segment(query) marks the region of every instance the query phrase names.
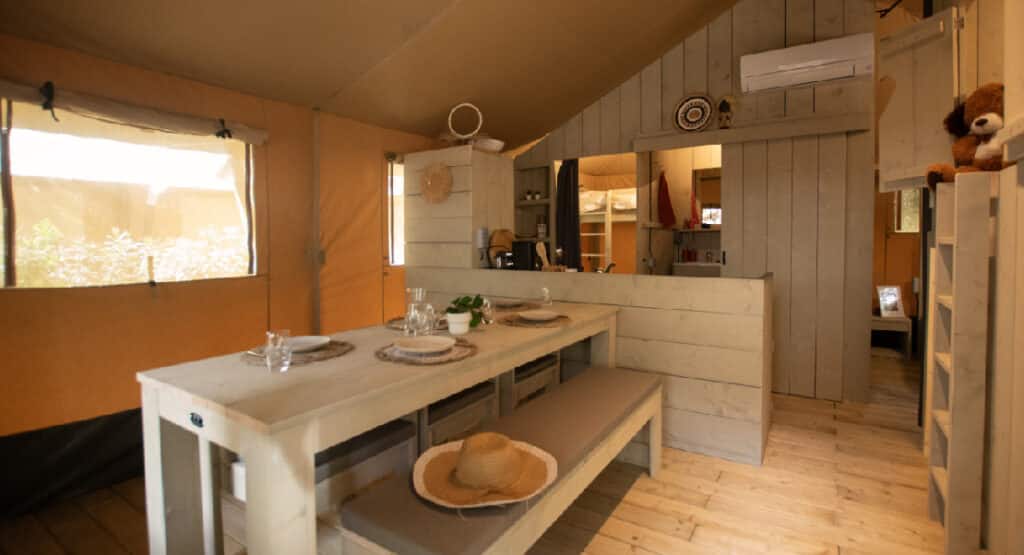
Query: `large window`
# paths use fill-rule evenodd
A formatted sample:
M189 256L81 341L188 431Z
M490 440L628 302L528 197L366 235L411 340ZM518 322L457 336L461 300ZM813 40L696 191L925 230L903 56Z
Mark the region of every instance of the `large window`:
M389 264L393 266L405 265L405 243L404 170L404 164L392 161L388 161L388 181L387 185L388 199L388 227L389 249Z
M255 272L252 236L251 151L246 143L236 140L144 130L58 110L53 116L36 105L13 102L11 106L10 132L4 134L7 178L10 229L4 229L5 239L14 243L13 255L4 266L5 276L13 269L14 287L69 287L176 281L249 275Z

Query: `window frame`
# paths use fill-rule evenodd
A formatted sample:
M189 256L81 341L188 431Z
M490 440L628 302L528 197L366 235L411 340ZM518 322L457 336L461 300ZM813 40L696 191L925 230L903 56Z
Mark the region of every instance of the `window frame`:
M17 278L17 254L16 249L17 235L11 152L11 136L14 129L13 99L0 96L0 198L2 202L2 211L4 252L3 256L4 278L0 289L82 289L100 287L134 286L148 283L143 281L108 284L104 283L58 287L19 286ZM255 197L255 145L251 142L238 138L244 144L244 174L243 201L247 261L245 274L194 278L161 282L158 283L183 283L227 279L241 279L258 277L258 251L256 243L256 231L257 217ZM94 116L84 116L111 125L133 126L129 123L109 120ZM221 139L234 139L225 125L215 136ZM161 129L157 131L171 135L191 135L185 132ZM148 284L153 285L159 282L152 280ZM140 128L150 128L141 124Z

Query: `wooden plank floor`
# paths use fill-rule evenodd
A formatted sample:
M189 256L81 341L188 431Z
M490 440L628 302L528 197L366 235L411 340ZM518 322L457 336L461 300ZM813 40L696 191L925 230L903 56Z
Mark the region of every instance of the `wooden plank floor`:
M941 553L942 528L927 519L927 463L920 450L920 433L916 425L918 370L896 358L873 355L872 398L869 404L839 403L775 396L774 419L763 467L755 467L666 448L662 476L652 481L640 468L618 463L607 469L530 551L537 554L688 554L692 553L901 554ZM36 513L0 524L0 550L4 555L37 554L117 554L146 552L143 482L140 478L69 501L59 502ZM225 540L227 554L241 550L234 538Z

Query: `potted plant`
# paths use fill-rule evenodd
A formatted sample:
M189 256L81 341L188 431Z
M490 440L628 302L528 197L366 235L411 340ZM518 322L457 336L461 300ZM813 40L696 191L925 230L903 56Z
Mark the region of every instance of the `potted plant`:
M456 336L468 333L470 329L479 325L483 320L483 313L481 309L483 305L483 299L479 294L473 297L464 296L453 299L446 310L449 333Z

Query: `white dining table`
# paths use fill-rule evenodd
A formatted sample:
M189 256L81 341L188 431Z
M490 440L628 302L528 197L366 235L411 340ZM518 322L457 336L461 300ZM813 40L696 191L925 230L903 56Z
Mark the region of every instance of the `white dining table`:
M393 342L401 333L379 326L333 334L331 338L354 344L355 350L340 357L291 368L287 373L273 373L236 353L137 373L142 399L147 514L150 554L214 554L222 551L215 445L239 454L246 463L246 547L249 554L316 554L316 517L314 459L316 453L514 368L590 337L591 365L615 366L616 306L556 302L552 308L570 318L563 326L548 328L515 327L496 323L483 326L464 336L479 348L472 358L434 366L417 366L379 360L374 351Z

